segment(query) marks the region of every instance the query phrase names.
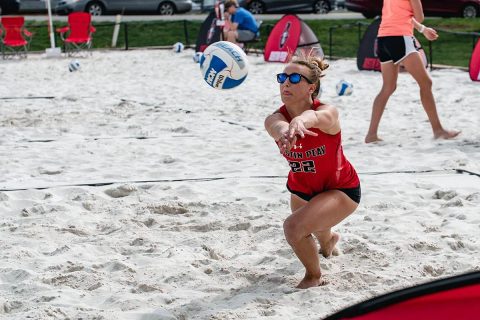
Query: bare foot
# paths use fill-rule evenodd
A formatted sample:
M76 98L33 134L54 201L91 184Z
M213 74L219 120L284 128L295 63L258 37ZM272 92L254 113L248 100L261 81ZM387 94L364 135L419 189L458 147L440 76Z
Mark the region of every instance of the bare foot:
M365 138L365 143L370 143L383 141L383 139L379 138L377 134L367 134L367 136Z
M302 289L306 289L312 287L322 286L327 284L327 283L323 278L319 277L305 276L302 280L296 287L297 288Z
M434 132L434 139L452 139L458 136L461 132L462 131L448 130L443 130L444 129Z
M329 242L325 245L321 246L320 251L321 254L326 258L332 255L338 255L338 251L336 247L335 247L340 238L339 234L334 232L332 232L332 236Z

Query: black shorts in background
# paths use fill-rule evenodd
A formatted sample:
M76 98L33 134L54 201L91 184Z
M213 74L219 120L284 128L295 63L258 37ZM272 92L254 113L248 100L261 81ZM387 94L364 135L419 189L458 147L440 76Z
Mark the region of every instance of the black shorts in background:
M379 58L381 63L393 62L393 63L397 64L400 62L410 54L416 52L421 48L416 45L415 37L411 36L387 36L383 37L377 37L377 54Z

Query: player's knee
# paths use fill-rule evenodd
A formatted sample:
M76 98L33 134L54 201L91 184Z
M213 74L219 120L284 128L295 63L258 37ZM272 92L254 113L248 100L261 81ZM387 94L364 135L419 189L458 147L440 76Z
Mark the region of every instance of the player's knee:
M302 237L301 230L299 230L299 226L297 222L292 217L288 217L284 222L283 226L285 237L287 241L290 245L294 245L302 239Z
M431 90L432 88L432 79L429 77L425 77L427 78L423 79L420 81L419 82L420 89L425 90Z
M387 96L391 96L395 91L397 86L395 85L397 84L394 84L390 85L384 85L382 88L382 94Z

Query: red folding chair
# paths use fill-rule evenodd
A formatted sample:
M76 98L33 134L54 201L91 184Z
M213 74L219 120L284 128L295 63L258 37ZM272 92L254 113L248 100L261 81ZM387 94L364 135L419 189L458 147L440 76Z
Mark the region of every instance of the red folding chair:
M3 30L0 34L2 37L1 45L2 47L2 55L3 59L11 57L15 57L26 58L29 47L30 42L33 34L27 30L24 26L25 21L23 16L10 16L6 17L1 17L1 26Z
M68 15L68 26L61 28L57 29L64 43L64 52L69 56L78 54L84 50L90 50L92 46L93 39L92 35L96 30L91 23L91 14L84 12L75 12Z

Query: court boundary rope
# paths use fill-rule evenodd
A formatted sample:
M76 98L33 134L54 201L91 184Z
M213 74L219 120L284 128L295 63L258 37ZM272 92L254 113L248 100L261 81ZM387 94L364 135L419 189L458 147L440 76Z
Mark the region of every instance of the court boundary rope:
M0 192L7 192L33 190L42 190L69 187L99 187L118 184L131 184L154 183L164 183L187 182L202 182L222 180L233 179L276 179L281 178L286 179L287 175L260 175L258 176L255 175L242 177L237 176L225 177L208 177L194 178L172 179L163 179L141 180L117 181L100 182L52 185L41 187L19 188L4 188L0 189ZM434 173L442 173L465 174L472 175L480 177L480 173L475 172L463 169L432 169L430 170L400 170L388 171L366 172L359 172L359 176L366 175L400 174L411 174Z

